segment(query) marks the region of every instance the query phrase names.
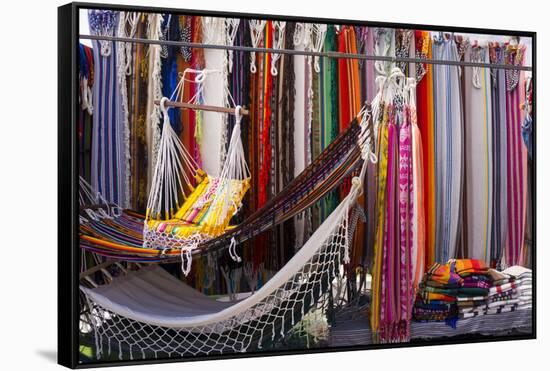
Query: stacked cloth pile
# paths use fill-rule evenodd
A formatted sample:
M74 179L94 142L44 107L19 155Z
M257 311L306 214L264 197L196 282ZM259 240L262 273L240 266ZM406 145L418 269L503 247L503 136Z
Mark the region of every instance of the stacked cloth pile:
M413 319L416 321L444 321L448 324L454 327L458 318L457 297L459 290L463 284L463 278L455 272L455 262L449 262L446 264L435 263L425 274L420 284L413 309Z
M451 259L445 264L435 263L424 276L420 284L413 309L413 320L418 321L444 321L454 328L457 320L463 318L471 318L479 315L494 314L532 308L532 273L530 269L519 266L513 266L501 272L490 268L482 261L473 259Z
M483 261L472 259L459 259L453 260L456 273L463 278L463 283L458 291L457 296L458 318L468 318L474 316L474 313L481 313L480 311L486 309L487 301L492 287L496 278L504 279L504 276L501 277L498 272L489 268Z
M513 266L503 271L503 273L509 276L514 278L514 284L518 297L517 309L519 310L532 309L532 270L521 266Z
M514 266L500 272L490 268L487 272L491 282L486 295L467 298L458 298L459 312L459 318L469 318L481 315L492 314L496 314L513 311L531 309L532 307L532 271L527 268L519 266Z

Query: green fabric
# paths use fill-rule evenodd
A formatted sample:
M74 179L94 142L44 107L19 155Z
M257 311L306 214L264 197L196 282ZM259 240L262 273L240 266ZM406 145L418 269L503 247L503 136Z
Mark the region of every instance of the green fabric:
M324 57L320 61L321 69L320 78L322 86L321 93L321 109L319 113L321 116L321 146L323 150L336 138L339 129L338 124L338 89L337 85L338 77L338 68L337 59ZM332 191L322 201L322 211L323 219L327 217L336 207L339 201L337 191ZM324 51L337 51L337 38L335 26L328 25L324 46Z

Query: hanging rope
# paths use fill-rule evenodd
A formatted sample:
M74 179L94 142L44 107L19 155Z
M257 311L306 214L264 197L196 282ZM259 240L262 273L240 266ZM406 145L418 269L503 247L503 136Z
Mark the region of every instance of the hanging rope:
M283 49L284 47L285 38L284 36L285 34L286 22L282 21L274 21L273 24L274 28L273 37L273 49ZM277 76L278 73L276 65L278 60L280 59L281 54L277 53L272 53L271 58L272 56L271 63L271 72L272 76Z
M260 41L263 36L264 28L265 30L266 21L264 20L260 21L256 20L249 20L250 29L250 33L252 45L253 48L258 48ZM250 72L254 74L257 72L256 63L256 56L255 52L250 52Z
M239 28L240 20L239 18L226 18L225 23L226 31L225 36L226 34L226 40L225 45L233 46ZM231 74L233 67L233 50L228 50L228 70Z

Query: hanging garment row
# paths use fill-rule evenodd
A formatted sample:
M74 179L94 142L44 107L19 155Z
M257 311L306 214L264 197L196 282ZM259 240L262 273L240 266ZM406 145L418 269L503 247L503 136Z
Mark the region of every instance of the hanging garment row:
M180 88L176 102L224 107L246 106L250 114L242 120L241 137L253 191L246 194L236 222L263 206L322 152L357 115L364 102L372 102L378 164L369 164L366 188L354 214L359 221L346 270L350 299L360 292L372 276L371 324L379 342L407 339L414 296L424 271L435 262L445 263L449 258L477 258L498 269L518 264L530 266L531 162L528 149L532 148L532 87L527 62L528 45L500 37L487 40L424 31L356 26L317 25L291 22L253 21L206 17L100 11L93 11L88 14L93 47L80 55L82 118L91 115L80 149L91 143L91 159L82 153L80 171L109 202L144 213L159 149L162 115L158 102ZM237 292L241 286L259 287L293 255L350 190L349 179L311 208L271 231L237 247L242 263L226 258L201 257L201 262L194 262L186 280L205 293ZM170 124L194 162L210 174L219 174L224 163L236 117L216 112L170 109ZM209 71L201 82L184 76L184 70Z

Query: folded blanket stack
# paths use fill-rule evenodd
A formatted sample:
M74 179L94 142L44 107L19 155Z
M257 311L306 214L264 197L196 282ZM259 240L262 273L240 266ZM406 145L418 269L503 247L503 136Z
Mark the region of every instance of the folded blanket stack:
M517 294L517 309L532 309L532 270L521 266L512 266L503 271L503 273L514 279L515 287Z
M492 279L489 268L483 261L472 259L459 259L454 260L456 273L463 279L463 283L458 292L457 296L458 318L466 318L470 316L474 313L478 313L481 309L485 307L487 298L492 284Z
M457 319L473 317L488 314L494 314L532 308L532 273L530 269L517 266L511 267L502 272L490 268L482 261L471 259L453 259L445 264L436 263L427 272L420 283L413 310L413 319L417 321L445 321L453 327Z
M454 264L443 264L435 263L425 274L420 285L420 290L418 291L413 309L413 319L417 321L445 321L452 324L456 321L457 313L456 297L463 280L454 270Z
M514 266L500 272L490 268L488 272L491 282L488 292L484 300L480 297L475 298L479 299L461 307L459 302L459 318L468 318L488 314L494 314L532 308L532 273L530 269L519 266Z

